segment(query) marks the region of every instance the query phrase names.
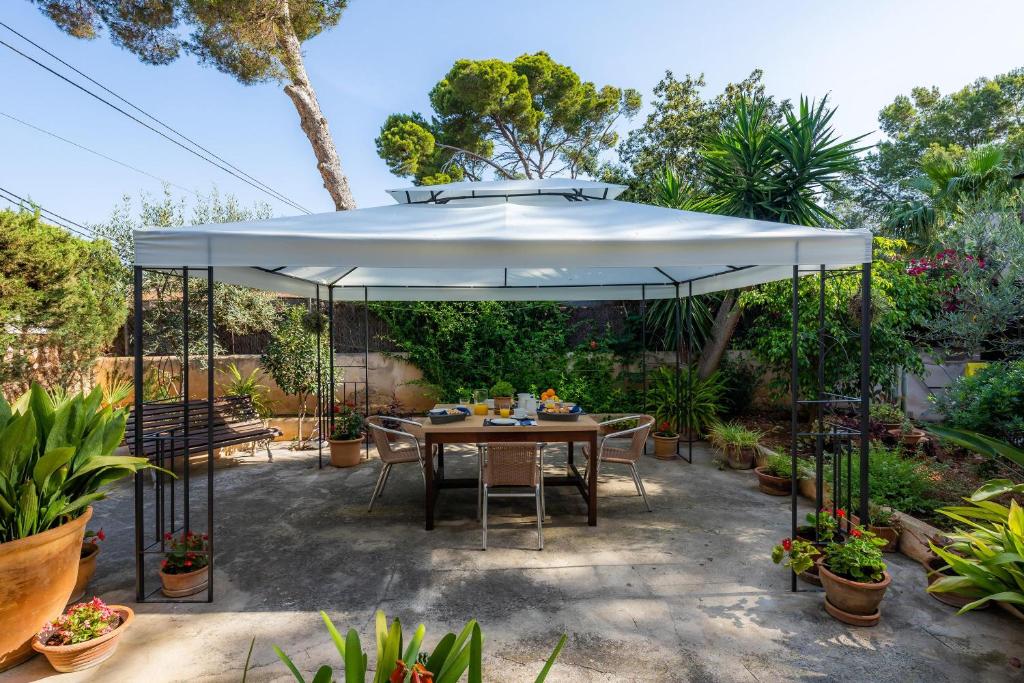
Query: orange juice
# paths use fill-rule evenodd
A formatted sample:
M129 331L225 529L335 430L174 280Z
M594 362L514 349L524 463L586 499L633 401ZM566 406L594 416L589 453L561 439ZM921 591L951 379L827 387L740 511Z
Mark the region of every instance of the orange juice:
M501 408L500 411L500 416L503 418L508 418L510 414L510 409L508 408Z
M486 403L478 403L473 406L473 413L476 415L488 415L488 407Z

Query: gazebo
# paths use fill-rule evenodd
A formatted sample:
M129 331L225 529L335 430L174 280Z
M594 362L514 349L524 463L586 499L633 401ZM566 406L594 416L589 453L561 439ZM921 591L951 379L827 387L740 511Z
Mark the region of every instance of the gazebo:
M867 230L834 230L678 210L617 200L625 186L559 177L555 179L457 183L389 190L396 204L357 210L232 223L136 230L134 282L135 415L143 415L143 271L152 270L179 273L185 281L203 274L207 289L208 412L213 419L213 282L227 282L310 298L333 316L334 302L503 300L508 301L674 300L676 318L689 320L692 296L791 278L793 342L791 380L793 459L792 527L795 536L797 521L796 464L798 439L814 440L818 481L818 507L823 503L822 478L825 439L847 443L847 462L858 451L860 518L867 521L868 422L872 236ZM815 273L821 280L818 313L823 316L825 280L836 275L860 277L860 392L843 397L826 391L823 363L818 362L818 386L802 399L798 379L798 279ZM136 475L137 598L145 599L146 556L163 552L162 537L147 543L143 476ZM209 438L207 478L207 530L210 540L210 584L206 599L213 600L213 438ZM859 412L859 428L838 430L825 425L824 410L841 405ZM333 352L331 390L317 392L318 417L323 434L334 410ZM799 432L797 411L802 404L816 416L810 431ZM134 442L143 443L143 421L134 421ZM820 354L825 354L824 328L818 328ZM687 395L686 383L677 381L677 394ZM853 483L847 477L847 501L851 500ZM676 363L679 368L683 352L677 344ZM154 511L163 522L164 504ZM837 485L843 475L836 461ZM188 498L181 509L187 521ZM183 320L189 319L185 295ZM186 418L183 439L190 439Z

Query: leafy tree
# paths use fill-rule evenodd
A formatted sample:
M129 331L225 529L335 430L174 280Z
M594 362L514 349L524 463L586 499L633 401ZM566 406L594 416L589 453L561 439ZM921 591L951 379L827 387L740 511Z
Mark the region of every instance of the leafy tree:
M301 49L302 43L337 25L348 0L30 0L70 36L86 39L96 38L105 26L113 43L132 52L144 63L159 65L171 63L185 53L195 56L200 62L232 76L245 86L270 81L280 83L299 114L300 124L313 149L324 184L338 211L356 207L327 122L307 73Z
M445 77L429 93L434 114L429 121L420 113L389 115L376 141L378 153L394 174L413 178L417 183L435 184L457 180L482 180L488 171L498 178L542 178L563 174L574 176L596 172L600 153L614 147L618 140L614 127L619 120L633 118L640 106L640 95L636 90L605 86L599 89L593 83L583 81L571 68L553 61L546 52L522 55L511 62L494 59L457 61Z
M118 260L111 246L102 240L89 241L73 236L63 229L43 222L37 212L4 210L0 214L0 385L8 395L27 388L33 379L53 388L64 388L83 379L97 357L110 342L125 318L125 289L118 275Z
M302 424L307 412L306 403L317 392L317 341L315 327L311 326L308 312L301 306L290 306L282 313L262 356L262 365L284 392L298 397L299 407L297 440L300 445L303 441ZM320 353L320 382L325 391L330 391L330 350L328 334L321 334Z

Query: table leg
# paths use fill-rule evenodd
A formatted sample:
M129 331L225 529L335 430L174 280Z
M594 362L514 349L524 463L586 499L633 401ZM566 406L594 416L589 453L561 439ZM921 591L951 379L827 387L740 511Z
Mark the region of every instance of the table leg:
M426 450L424 461L425 495L425 529L429 531L434 528L435 487L433 461L433 440L432 435L428 433L425 440Z
M572 474L572 468L574 461L574 443L570 440L567 444L567 474L570 475Z
M437 477L440 481L444 479L444 444L439 442L438 447L438 460Z
M588 526L597 526L597 457L598 453L597 442L597 437L596 432L589 435L588 474Z

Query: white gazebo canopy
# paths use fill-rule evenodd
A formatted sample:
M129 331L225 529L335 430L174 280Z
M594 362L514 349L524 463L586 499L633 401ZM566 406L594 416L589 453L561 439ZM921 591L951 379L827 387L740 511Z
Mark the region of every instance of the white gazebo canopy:
M677 210L616 200L624 186L576 179L550 179L460 183L389 190L398 205L242 222L135 231L136 266L153 269L213 267L216 280L310 297L325 297L332 285L335 300L606 300L667 298L719 291L792 277L793 266L833 268L871 262L870 231L824 229Z

